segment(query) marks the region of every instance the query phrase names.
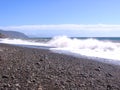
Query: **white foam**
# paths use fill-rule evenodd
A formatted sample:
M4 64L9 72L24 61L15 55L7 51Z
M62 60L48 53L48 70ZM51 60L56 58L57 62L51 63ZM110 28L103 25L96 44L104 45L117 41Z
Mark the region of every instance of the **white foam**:
M94 39L90 38L92 39L78 39L74 38L74 39L69 38L66 36L57 36L59 37L55 37L46 43L44 43L32 41L17 39L0 39L0 43L14 44L21 45L27 45L42 46L46 46L53 47L55 48L51 48L49 49L55 51L60 52L58 51L65 53L63 52L68 52L73 53L78 55L82 55L92 57L96 57L100 58L111 59L115 61L120 61L120 43L116 43L108 41L101 41Z
M92 57L96 57L100 58L111 59L120 61L120 43L115 43L108 41L101 41L94 39L87 39L83 40L77 39L71 39L65 36L61 36L63 37L56 37L52 39L52 40L47 43L50 45L55 47L57 48L51 48L51 50L61 51L65 51L78 54Z
M21 45L28 45L41 46L47 46L47 44L33 41L34 40L29 40L15 39L11 39L8 38L4 39L0 39L0 43L10 44Z

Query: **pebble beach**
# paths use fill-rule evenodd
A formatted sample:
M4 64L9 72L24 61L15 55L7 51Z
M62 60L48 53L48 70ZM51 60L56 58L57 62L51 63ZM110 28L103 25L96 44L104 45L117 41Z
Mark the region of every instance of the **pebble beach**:
M43 49L31 48L17 46L4 44L0 44L0 90L120 90L120 66L118 65L109 64L96 61L80 57L78 58L73 56L55 53L52 52L48 50Z

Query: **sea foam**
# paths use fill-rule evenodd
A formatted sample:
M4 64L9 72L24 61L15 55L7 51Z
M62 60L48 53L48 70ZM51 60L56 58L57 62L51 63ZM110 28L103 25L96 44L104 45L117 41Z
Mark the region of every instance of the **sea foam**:
M100 58L111 59L120 61L120 43L118 43L107 41L102 41L95 39L89 38L91 39L78 39L74 38L72 39L65 36L61 36L63 37L56 37L52 39L52 40L48 42L48 44L55 47L56 48L51 48L51 50L64 51L62 50L76 54L78 54L91 57L96 57Z
M82 39L72 38L72 39L66 36L58 36L53 38L47 42L36 42L33 40L29 40L13 39L0 39L0 43L14 44L19 45L29 45L38 46L53 47L48 49L50 49L50 50L58 52L67 53L65 52L73 53L79 55L81 55L91 57L100 58L109 59L115 61L120 61L120 43L118 42L104 41L90 38L88 39Z

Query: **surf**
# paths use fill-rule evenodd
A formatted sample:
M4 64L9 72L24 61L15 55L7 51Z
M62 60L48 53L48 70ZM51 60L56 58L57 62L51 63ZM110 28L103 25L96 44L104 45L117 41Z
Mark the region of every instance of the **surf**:
M58 36L54 37L46 42L42 42L38 41L40 42L34 40L30 40L14 39L0 39L0 43L12 44L17 45L29 45L39 47L43 46L45 47L49 47L48 49L52 51L58 52L59 54L59 52L64 54L67 53L74 54L82 56L86 56L92 58L90 57L99 58L108 59L112 61L120 61L120 43L118 42L113 42L109 40L100 40L93 38L80 39L76 38L70 38L66 36Z

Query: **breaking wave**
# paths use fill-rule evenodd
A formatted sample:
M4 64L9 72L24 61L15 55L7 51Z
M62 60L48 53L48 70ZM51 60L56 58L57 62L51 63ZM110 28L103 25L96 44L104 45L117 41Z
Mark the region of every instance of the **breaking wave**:
M56 37L52 39L52 40L47 43L51 46L57 47L55 48L51 48L51 50L62 51L62 50L65 51L78 54L86 56L95 57L109 59L120 60L120 43L118 43L107 41L102 41L95 39L75 39L77 38L71 39L65 36L61 37Z
M76 54L90 57L95 57L99 58L110 59L116 61L120 61L120 44L119 42L103 41L95 39L89 38L91 39L80 39L74 38L72 39L66 36L58 36L53 38L47 42L44 43L40 42L36 42L32 40L28 40L14 39L0 39L0 43L14 44L21 45L28 45L41 46L52 47L54 48L49 48L50 50L58 52L65 52L63 53L67 52Z

